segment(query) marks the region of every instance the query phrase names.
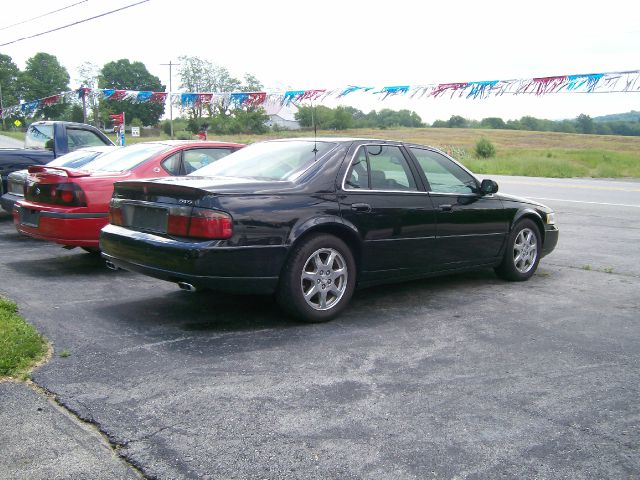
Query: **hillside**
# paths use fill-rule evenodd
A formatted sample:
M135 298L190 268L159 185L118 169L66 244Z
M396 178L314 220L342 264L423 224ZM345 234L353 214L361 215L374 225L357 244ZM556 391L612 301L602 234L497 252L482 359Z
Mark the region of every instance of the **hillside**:
M592 118L594 121L599 122L628 121L633 122L640 122L640 111L633 110L626 113L613 114L602 116Z

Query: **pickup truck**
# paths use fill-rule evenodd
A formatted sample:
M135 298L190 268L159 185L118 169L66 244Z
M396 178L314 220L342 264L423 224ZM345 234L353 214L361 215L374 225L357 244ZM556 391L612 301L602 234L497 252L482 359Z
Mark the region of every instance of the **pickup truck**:
M0 195L7 191L7 176L14 171L25 169L32 165L45 164L56 158L79 148L104 145L115 145L112 141L103 133L95 127L80 123L57 121L39 121L31 124L27 129L25 140L25 149L0 149Z

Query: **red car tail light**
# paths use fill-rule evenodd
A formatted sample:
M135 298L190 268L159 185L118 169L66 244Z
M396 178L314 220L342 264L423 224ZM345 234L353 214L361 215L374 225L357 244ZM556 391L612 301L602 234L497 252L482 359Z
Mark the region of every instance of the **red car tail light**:
M194 208L192 213L188 236L198 238L223 239L227 239L231 237L233 233L233 222L231 217L224 213L206 209Z
M185 212L171 212L168 218L167 233L178 236L197 238L214 239L227 239L231 237L233 233L233 222L231 217L227 214L222 212L195 207L191 210L190 215Z
M77 183L63 183L49 184L35 183L25 188L25 198L28 200L48 204L54 204L58 205L82 207L86 206L86 200L85 193Z
M181 211L177 210L170 212L168 217L167 228L167 233L171 235L181 236L184 237L188 236L188 230L189 226L190 216L187 211Z

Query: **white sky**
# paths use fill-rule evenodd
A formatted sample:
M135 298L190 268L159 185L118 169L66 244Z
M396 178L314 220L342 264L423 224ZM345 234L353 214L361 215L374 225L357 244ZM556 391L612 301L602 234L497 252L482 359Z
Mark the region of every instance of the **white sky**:
M40 51L55 55L70 73L75 88L78 65L87 60L100 66L122 58L141 62L166 85L170 84L168 67L160 65L183 54L197 56L228 68L236 77L252 72L269 90L331 88L349 85L389 86L525 78L571 74L597 73L640 69L640 0L610 0L603 2L565 0L421 1L332 1L305 2L300 0L246 1L151 0L145 4L59 31L2 47L0 53L9 55L22 70L27 59ZM478 119L494 115L510 120L525 115L551 119L574 118L582 112L592 116L640 110L640 94L582 94L572 93L542 96L508 96L481 100L419 99L388 99L380 102L375 96L346 97L344 102L365 110L388 108L414 110L426 121L449 118L452 114ZM77 2L81 0L33 0L3 2L0 12L0 44L57 27L140 1L136 0L90 0L55 14L11 28L2 28ZM174 68L173 91L178 91L179 79Z

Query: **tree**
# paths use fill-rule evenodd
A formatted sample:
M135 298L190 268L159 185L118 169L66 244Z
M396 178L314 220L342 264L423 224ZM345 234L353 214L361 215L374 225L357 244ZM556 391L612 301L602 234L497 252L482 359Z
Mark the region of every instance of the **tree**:
M578 132L586 134L593 134L595 129L593 119L589 116L585 114L581 114L576 118L577 128Z
M448 126L451 128L465 128L468 126L468 122L465 118L458 115L452 115L448 121Z
M313 127L315 123L316 129L326 129L333 128L335 121L335 114L333 109L321 105L312 107L304 106L299 107L298 111L295 115L296 120L299 122L301 127Z
M17 66L13 62L10 56L0 54L0 80L1 104L6 108L18 104L19 102L18 92L16 90L18 80L19 70Z
M231 76L227 68L216 65L206 60L201 59L197 57L184 55L179 57L180 63L178 74L181 80L180 88L188 92L199 93L224 92L256 91L262 88L261 84L254 76L249 74L245 75L245 85L238 79ZM190 108L189 115L195 118L199 118L203 116L205 107L210 117L213 113L223 114L230 114L224 106L218 106L212 109L210 105L198 106Z
M333 127L338 130L344 130L353 127L353 118L351 114L343 107L336 107L334 115Z
M131 62L126 58L104 64L99 77L99 88L107 89L164 92L166 87L161 83L159 78L149 73L144 64L138 61ZM125 112L125 119L139 118L145 125L156 125L164 112L165 105L149 102L137 104L127 101L104 100L107 111L102 113L107 119L109 113Z
M533 131L537 131L541 130L540 126L540 122L537 118L530 116L523 116L520 120L520 129L524 130Z
M100 70L98 66L90 62L86 61L79 66L77 71L78 75L77 82L80 86L92 89L97 89L100 72ZM95 126L99 126L100 119L99 116L99 104L95 96L90 96L87 100L87 109L91 112L92 122Z
M55 56L46 53L40 52L27 60L25 70L18 75L18 79L20 95L24 101L32 101L55 95L68 90L70 77L65 67L60 64ZM53 119L60 117L68 106L62 103L53 105L40 107L35 111L35 116L42 116L46 118Z
M480 125L482 128L499 129L505 129L506 125L503 119L498 117L489 117L481 119Z

